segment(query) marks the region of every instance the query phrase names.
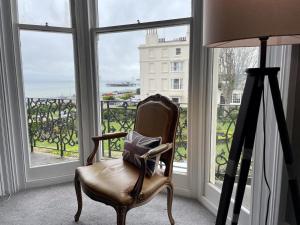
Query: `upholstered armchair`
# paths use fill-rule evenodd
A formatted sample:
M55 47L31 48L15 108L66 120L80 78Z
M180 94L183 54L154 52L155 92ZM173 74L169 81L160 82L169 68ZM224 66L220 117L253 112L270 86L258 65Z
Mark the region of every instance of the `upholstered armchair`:
M82 200L81 187L85 194L92 199L106 204L111 206L116 210L117 216L117 225L125 225L126 215L129 210L144 204L148 202L163 189L167 188L167 200L168 216L171 224L175 224L172 214L173 187L172 180L172 175L175 138L179 115L178 107L167 98L158 94L149 97L138 104L136 114L134 130L140 134L150 137L161 137L161 145L152 149L142 156L138 156L141 163L141 168L139 169L121 158L119 159L103 160L99 162L94 162L100 141L116 138L126 137L127 133L123 132L105 134L92 138L95 146L93 151L87 159L87 165L76 169L74 181L78 205L78 210L75 216L75 221L78 221L82 210ZM156 157L164 164L160 168L156 170L153 176L146 176L146 172L147 160Z

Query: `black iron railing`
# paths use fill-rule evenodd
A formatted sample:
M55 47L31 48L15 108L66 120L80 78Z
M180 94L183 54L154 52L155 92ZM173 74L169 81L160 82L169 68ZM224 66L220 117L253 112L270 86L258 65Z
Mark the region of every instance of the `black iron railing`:
M68 99L29 98L28 98L26 100L28 121L29 139L32 153L36 147L40 150L49 150L51 153L60 155L61 157L66 156L78 156L78 129L77 122L76 105L74 100ZM119 131L125 131L127 132L133 129L137 103L128 101L101 101L101 121L102 133L105 133ZM186 161L187 155L187 104L180 104L180 120L177 132L177 138L176 153L175 157L176 161ZM102 152L104 157L112 158L120 156L122 152L123 140L121 139L115 139L104 142L102 146L103 150Z
M31 151L37 150L41 151L46 150L61 157L68 156L78 157L78 123L75 100L69 99L56 99L34 98L26 98L27 108L29 136ZM217 121L216 142L215 174L217 179L221 180L224 176L230 147L237 117L239 106L227 105L218 105ZM106 133L118 131L129 131L133 129L136 110L137 102L125 101L109 101L100 101L101 123L102 133ZM180 114L179 125L177 130L175 162L187 162L188 127L187 112L187 104L179 104ZM112 139L114 140L105 141L102 146L102 151L103 157L112 158L121 156L124 142L123 139Z
M137 102L125 101L110 101L101 101L101 117L102 133L108 133L118 131L122 131L127 132L133 129L137 104ZM187 104L179 104L180 114L180 118L178 127L177 132L176 144L175 161L180 162L186 161L187 157ZM102 152L103 156L111 158L118 157L121 155L124 143L122 139L115 139L113 140L104 141L104 143L102 146Z
M27 107L28 129L29 135L29 139L32 153L35 147L39 147L40 149L49 150L54 154L58 154L62 157L67 155L69 156L78 155L78 132L77 121L76 106L75 102L71 99L57 99L35 98L26 98Z
M215 163L216 168L215 173L216 179L223 180L225 173L226 167L228 160L229 153L232 141L234 131L236 124L237 117L239 110L239 105L231 105L219 104L217 110L217 120L216 143L216 156L215 160L216 164ZM250 178L252 175L252 167L250 170ZM251 179L247 182L250 183Z

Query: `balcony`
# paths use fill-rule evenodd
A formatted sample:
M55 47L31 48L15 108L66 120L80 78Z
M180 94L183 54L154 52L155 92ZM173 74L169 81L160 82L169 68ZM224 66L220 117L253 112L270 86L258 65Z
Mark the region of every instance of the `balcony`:
M71 99L26 98L29 136L31 152L31 166L43 165L78 160L79 158L78 131L78 123L75 100ZM218 105L217 122L216 141L215 164L215 174L216 185L221 185L224 176L233 133L239 106L225 105ZM101 122L102 133L106 133L120 131L129 131L133 129L137 103L129 101L104 100L100 102ZM186 172L187 166L187 147L188 133L187 104L179 103L180 117L177 132L174 166L177 172ZM102 157L106 159L111 158L116 158L121 156L124 143L123 139L115 139L102 142Z

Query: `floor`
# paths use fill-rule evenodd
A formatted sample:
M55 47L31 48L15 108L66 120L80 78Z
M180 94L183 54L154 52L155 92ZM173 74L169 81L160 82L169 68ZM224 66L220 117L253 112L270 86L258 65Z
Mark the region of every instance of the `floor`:
M73 184L69 183L67 184L59 185L43 188L34 189L27 191L21 192L13 196L8 200L0 201L0 224L3 225L88 225L116 225L116 217L115 212L112 208L100 203L93 201L84 195L83 204L83 209L79 223L74 222L73 217L76 211L77 206ZM173 213L176 225L214 225L215 217L196 201L181 197L175 196L173 206ZM166 194L160 194L148 204L130 211L127 216L127 225L165 225L169 224L166 207Z

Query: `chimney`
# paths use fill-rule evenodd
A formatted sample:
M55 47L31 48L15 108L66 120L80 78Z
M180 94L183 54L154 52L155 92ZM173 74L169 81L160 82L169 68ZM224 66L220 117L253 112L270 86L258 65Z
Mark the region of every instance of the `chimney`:
M146 37L146 41L145 39L146 44L154 44L158 43L158 38L157 29L151 29L147 30Z

